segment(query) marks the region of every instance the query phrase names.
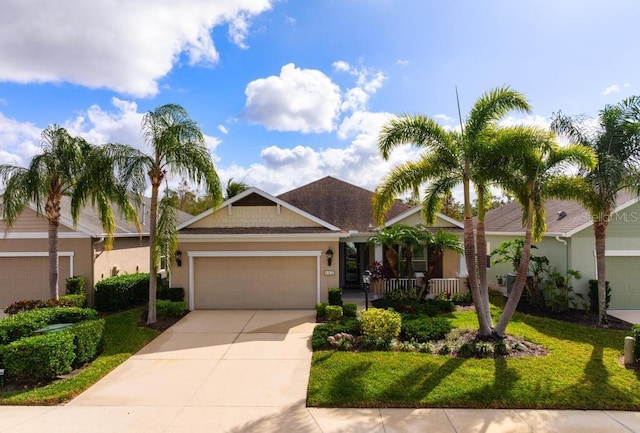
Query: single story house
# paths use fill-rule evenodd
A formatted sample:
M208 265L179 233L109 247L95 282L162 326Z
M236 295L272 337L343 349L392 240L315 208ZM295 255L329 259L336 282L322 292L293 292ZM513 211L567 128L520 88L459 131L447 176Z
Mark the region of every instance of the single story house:
M547 257L553 269L565 276L568 269L580 271L582 277L578 280L572 280L574 290L584 295L586 302L588 298L588 280L597 278L595 255L595 242L591 216L578 202L562 200L547 200L545 204L547 216L547 231L541 241L534 244L538 247L532 251L535 255ZM637 196L628 192L621 192L618 197L618 205L611 217L607 232L606 245L606 278L610 283L612 291L610 309L640 309L640 204ZM517 202L511 202L488 212L486 216L486 232L490 250L496 248L501 242L524 236L521 207ZM498 264L491 267L489 276L494 278L512 272L509 264Z
M144 199L139 214L142 228L140 234L135 225L127 221L116 213L116 230L114 234L114 242L112 250L105 250L105 234L97 214L93 208L87 207L82 211L77 226L72 223L70 209L70 200L64 196L61 205L61 219L58 236L59 275L58 280L60 294L65 294L66 278L73 276L81 276L85 278L89 301L91 303L95 283L104 278L120 274L140 272L148 272L149 260L149 217L150 199ZM37 214L35 205L26 208L9 229L1 220L0 243L0 309L18 300L31 299L49 299L48 234L48 222L45 216ZM192 216L181 212L178 217L183 221Z
M371 207L372 192L332 177L326 177L277 196L273 196L256 188L251 188L223 203L219 208L209 210L181 224L178 231L179 251L171 271L171 285L185 288L189 309L243 309L312 308L318 302L327 300L329 287L361 288L361 274L376 260L383 261L383 248L371 246L366 242L377 229ZM397 201L388 215L388 224L420 222L419 209ZM449 253L444 257L443 276L454 277L461 272L458 254ZM462 233L462 224L440 214L436 225ZM416 269L426 261L423 254L416 257Z

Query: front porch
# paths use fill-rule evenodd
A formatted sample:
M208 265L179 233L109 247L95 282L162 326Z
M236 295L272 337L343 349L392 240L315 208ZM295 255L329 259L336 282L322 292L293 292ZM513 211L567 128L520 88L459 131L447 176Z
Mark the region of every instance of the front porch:
M420 288L423 283L421 278L396 278L374 281L371 285L370 290L370 294L379 298L386 297L390 292L398 290L405 291L411 288ZM428 297L433 297L443 293L447 293L451 295L455 294L466 293L468 290L465 283L466 278L433 278L428 281L429 288Z

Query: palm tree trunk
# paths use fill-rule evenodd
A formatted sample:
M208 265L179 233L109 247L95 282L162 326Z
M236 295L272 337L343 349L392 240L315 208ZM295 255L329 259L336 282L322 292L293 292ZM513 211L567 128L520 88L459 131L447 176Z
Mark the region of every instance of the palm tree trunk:
M464 179L463 183L465 212L464 225L464 235L463 239L465 254L465 259L467 267L469 287L472 294L473 300L475 306L479 324L479 335L483 337L491 336L492 332L490 321L490 317L486 316L482 295L479 290L476 272L476 264L474 234L471 208L470 203L469 179Z
M48 219L48 239L49 249L48 253L49 263L49 281L50 295L51 299L58 300L59 298L58 278L59 270L58 247L58 229L59 221L56 219Z
M606 265L605 261L606 241L606 231L608 223L606 220L600 221L594 222L595 247L596 257L597 280L598 288L598 307L599 305L598 325L607 324L606 300Z
M513 287L499 320L495 328L495 334L499 337L504 337L507 325L515 312L523 291L526 282L530 257L532 241L533 214L534 208L533 200L529 200L529 204L525 237L522 255L517 272Z
M157 273L157 261L155 245L157 219L158 203L159 183L152 182L152 190L150 208L150 221L149 228L150 234L149 238L150 246L150 251L149 300L147 322L147 324L155 323L157 319L156 314Z
M479 213L476 228L476 238L479 281L479 291L483 306L484 314L488 321L492 329L493 325L488 302L489 297L488 292L487 269L487 255L484 216Z

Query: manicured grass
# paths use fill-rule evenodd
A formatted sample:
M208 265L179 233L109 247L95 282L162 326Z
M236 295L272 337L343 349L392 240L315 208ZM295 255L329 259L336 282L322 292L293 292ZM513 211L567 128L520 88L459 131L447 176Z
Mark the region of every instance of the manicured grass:
M640 373L621 367L618 362L627 332L592 328L545 318L516 314L507 331L512 335L521 336L530 341L543 345L550 353L544 357L497 359L458 358L417 353L389 352L365 352L359 353L324 351L314 352L307 401L309 406L326 407L440 407L509 408L601 409L640 410ZM455 327L477 328L477 321L474 312L457 312L448 316Z
M44 387L21 391L0 392L0 405L54 405L70 400L88 388L136 352L159 334L157 330L137 327L136 323L140 318L143 309L139 308L111 315L105 317L105 349L101 355L77 375L54 382Z

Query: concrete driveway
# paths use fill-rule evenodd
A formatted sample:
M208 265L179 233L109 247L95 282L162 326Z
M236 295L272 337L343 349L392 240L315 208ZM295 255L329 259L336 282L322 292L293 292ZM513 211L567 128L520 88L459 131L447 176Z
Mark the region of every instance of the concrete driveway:
M640 412L435 409L329 409L305 408L305 403L311 357L310 338L315 322L315 310L298 311L194 311L160 336L88 390L65 406L41 407L0 407L0 432L44 432L52 433L89 432L96 433L119 432L303 432L318 433L341 432L439 432L448 433L475 432L479 433L516 432L536 433L577 432L640 433Z

